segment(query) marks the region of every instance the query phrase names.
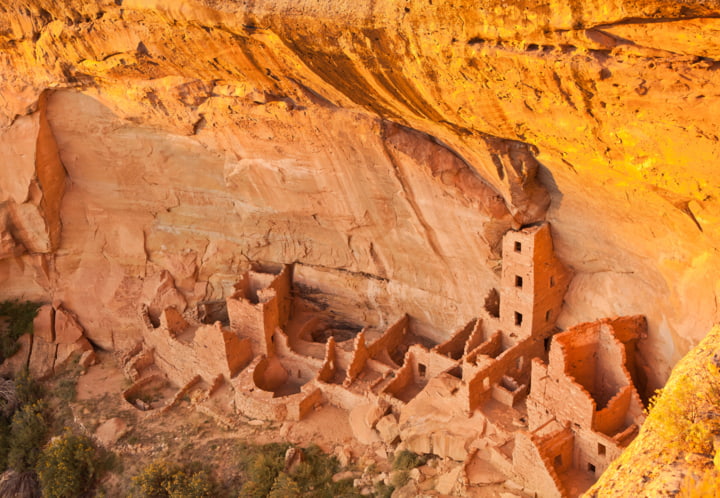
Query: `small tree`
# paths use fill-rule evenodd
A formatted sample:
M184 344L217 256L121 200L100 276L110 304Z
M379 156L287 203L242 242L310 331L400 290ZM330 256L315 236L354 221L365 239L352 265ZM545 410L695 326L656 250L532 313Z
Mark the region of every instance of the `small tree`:
M25 405L34 403L42 399L44 395L42 386L32 377L26 368L17 374L14 380L15 388L15 393L17 400L20 405Z
M92 487L96 474L95 462L97 461L97 451L91 440L86 437L68 433L60 437L56 438L45 448L40 456L37 467L37 471L44 497L49 498L72 498L80 496Z
M47 434L48 428L44 413L46 404L40 401L24 406L15 413L12 419L9 443L8 466L12 469L20 472L34 469Z

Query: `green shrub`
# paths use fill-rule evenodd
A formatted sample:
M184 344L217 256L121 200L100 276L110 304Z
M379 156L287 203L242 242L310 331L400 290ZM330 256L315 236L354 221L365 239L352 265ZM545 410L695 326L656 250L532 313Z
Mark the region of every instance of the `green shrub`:
M43 451L38 461L37 470L44 498L73 498L81 495L89 490L93 485L96 474L95 462L97 461L97 451L91 440L87 437L70 434L66 434L53 440Z
M0 316L6 317L8 321L6 333L0 335L0 362L14 354L18 350L17 339L22 335L26 333L32 333L32 325L39 308L39 304L27 301L21 302L15 300L0 302Z
M284 454L281 456L270 454L260 454L250 464L247 469L247 482L242 486L241 495L253 498L262 498L267 496L270 492L278 475L284 469Z
M375 484L374 495L377 498L391 498L392 494L395 489L393 486L389 485L382 481Z
M280 472L273 482L272 488L267 496L269 498L296 498L301 496L301 488L289 475L284 472Z
M351 479L345 479L334 483L332 477L341 469L335 458L323 453L319 447L312 445L303 450L303 461L291 469L285 469L285 454L290 445L273 443L261 446L242 445L241 465L246 479L240 493L241 497L263 497L299 496L317 498L351 497L360 495L353 488Z
M47 434L48 427L45 415L46 405L41 401L26 405L14 413L11 424L11 432L9 440L8 467L20 472L34 469Z
M332 481L333 475L337 473L340 469L336 458L325 454L320 448L315 445L311 445L303 451L303 455L304 461L298 465L293 471L291 475L303 491L308 492L313 492L315 496L333 496L338 493L340 488L345 483L336 483Z
M427 460L427 458L408 450L402 450L395 455L392 466L394 470L410 470L424 464Z
M182 466L159 460L150 464L139 474L133 478L135 487L140 496L150 498L158 497L179 498L208 498L216 496L216 485L210 473L192 464Z
M32 404L43 398L44 394L42 387L30 374L27 369L24 369L16 375L14 380L17 400L20 405Z
M410 477L408 470L399 470L392 473L391 478L390 485L395 489L401 488L409 481Z
M2 382L3 389L0 395L0 404L2 408L0 415L0 471L5 471L8 467L8 460L11 443L11 426L14 415L25 405L31 405L39 400L41 395L39 386L28 374L26 370L16 376L15 380ZM15 436L15 443L16 447L14 459L16 465L22 443L19 439L23 437L30 438L29 430ZM14 473L13 479L24 481L28 479L21 473ZM16 424L22 425L19 415ZM45 439L40 437L37 441L41 442ZM27 421L27 414L25 414L23 420Z

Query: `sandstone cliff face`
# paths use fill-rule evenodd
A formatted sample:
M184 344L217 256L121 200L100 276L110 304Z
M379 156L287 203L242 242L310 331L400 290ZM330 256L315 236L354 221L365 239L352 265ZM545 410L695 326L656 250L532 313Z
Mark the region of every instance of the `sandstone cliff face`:
M720 192L714 162L720 150L714 104L720 91L717 4L699 1L527 2L409 0L405 2L162 0L25 0L0 7L0 126L2 227L0 271L3 295L61 301L77 315L92 340L103 348L126 349L139 338L138 305L156 300L181 306L224 297L239 273L252 262L295 263L297 281L332 296L330 305L351 322L384 326L406 311L431 335L452 330L475 315L498 280L499 239L506 229L544 219L551 221L558 255L575 272L560 326L614 314L647 314L651 333L639 347L651 363L650 385L663 383L672 364L717 321Z

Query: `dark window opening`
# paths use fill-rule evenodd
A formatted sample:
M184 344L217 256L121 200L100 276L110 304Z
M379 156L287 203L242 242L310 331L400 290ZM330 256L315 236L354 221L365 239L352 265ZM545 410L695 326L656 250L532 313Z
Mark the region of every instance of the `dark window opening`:
M598 455L604 456L605 454L606 456L606 448L602 443L598 443Z
M426 374L426 366L423 364L418 364L418 369L419 375L421 378L425 378Z
M556 277L552 276L550 278L550 286L551 288L555 286L555 278Z
M551 310L547 310L545 316L545 318L546 322L550 321L551 315Z
M520 253L522 249L522 245L521 242L517 241L514 244L514 248L515 252L516 252Z
M563 462L562 461L562 455L556 455L554 458L554 465L557 469L558 468L562 467Z
M544 339L544 348L546 352L549 352L550 348L551 341L551 337L548 337Z
M523 284L523 278L520 276L515 275L515 286L519 288L522 288Z
M517 312L514 313L515 321L515 325L519 326L522 325L523 316L521 313Z
M589 472L595 473L596 469L595 465L594 465L590 463L589 462L587 467Z

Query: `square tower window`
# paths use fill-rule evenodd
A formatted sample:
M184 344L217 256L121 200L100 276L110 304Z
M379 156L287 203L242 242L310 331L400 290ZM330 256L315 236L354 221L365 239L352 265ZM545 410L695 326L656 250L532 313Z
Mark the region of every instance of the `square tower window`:
M518 312L514 312L515 324L517 326L522 326L523 316L522 314Z
M418 371L419 375L421 378L425 378L426 374L426 365L422 364L418 364Z
M596 470L596 466L591 463L588 463L588 471L592 472L594 474Z
M551 315L551 310L547 310L545 316L545 318L546 322L550 321Z
M602 456L606 455L606 447L602 443L598 443L598 455Z
M521 242L517 241L515 241L514 244L514 248L515 252L520 253L521 253L522 249L522 245Z
M520 276L515 275L515 286L519 288L522 288L523 284L523 278Z

